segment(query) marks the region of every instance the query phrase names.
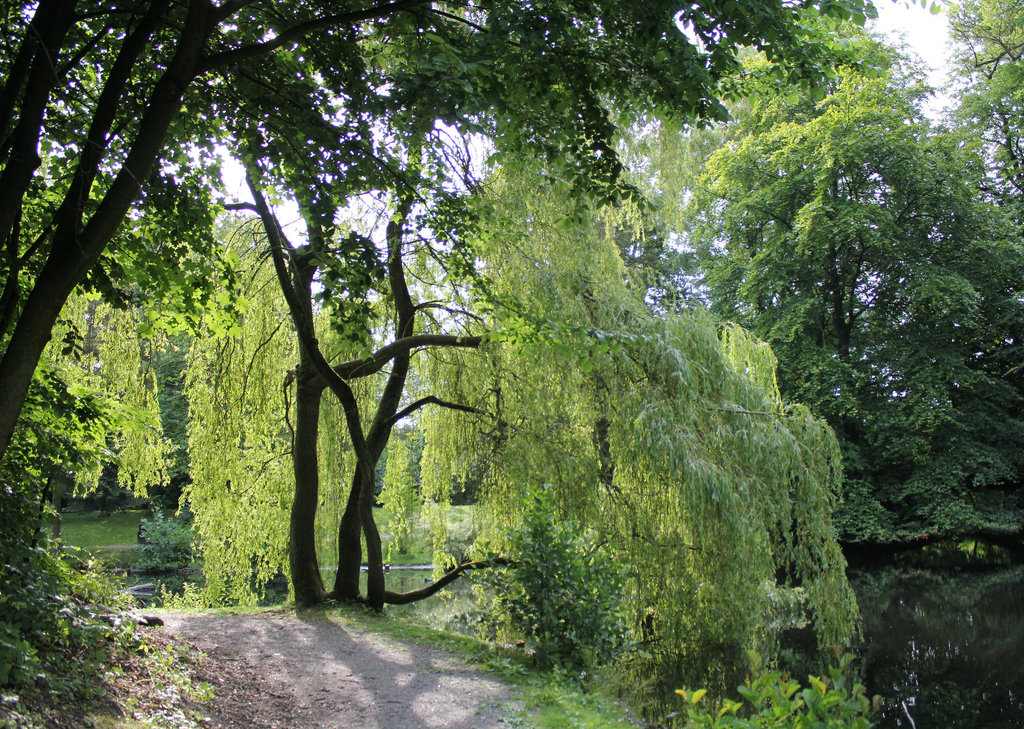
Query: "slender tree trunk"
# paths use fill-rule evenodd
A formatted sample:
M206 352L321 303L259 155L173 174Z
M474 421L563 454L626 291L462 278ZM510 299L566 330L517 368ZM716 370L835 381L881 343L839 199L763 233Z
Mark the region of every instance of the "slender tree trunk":
M364 537L367 547L367 603L376 610L382 610L385 599L385 582L383 568L382 543L373 515L376 464L379 459L363 453L359 458L345 510L339 526L338 545L338 564L333 595L338 600L357 600L360 596L359 584L362 562L362 542Z
M296 421L292 448L293 470L295 479L294 494L290 518L289 563L296 604L305 607L319 604L326 596L317 558L314 527L319 497L319 472L317 446L320 408L323 384L303 352L300 364L296 371Z
M333 594L336 600L356 601L360 595L359 579L362 561L361 537L362 531L359 507L359 497L362 489L358 471L353 477L348 499L339 525L338 542L338 563Z
M378 611L383 610L385 595L385 580L384 576L381 539L372 512L374 500L375 481L374 474L376 461L368 459L357 468L360 473L359 513L367 548L367 601L370 607Z

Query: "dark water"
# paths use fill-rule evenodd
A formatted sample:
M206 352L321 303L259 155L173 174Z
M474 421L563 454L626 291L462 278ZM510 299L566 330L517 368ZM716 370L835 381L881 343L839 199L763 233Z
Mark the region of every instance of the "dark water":
M851 570L850 575L863 614L865 639L865 682L870 694L879 694L887 702L877 726L926 729L1021 729L1024 725L1024 565L991 567L966 565L960 567L928 568L911 566Z

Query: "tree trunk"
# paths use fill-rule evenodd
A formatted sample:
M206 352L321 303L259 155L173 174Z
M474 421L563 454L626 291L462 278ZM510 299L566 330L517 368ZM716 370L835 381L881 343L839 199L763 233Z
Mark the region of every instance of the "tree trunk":
M340 521L338 537L338 563L333 594L336 600L353 601L360 597L359 579L362 561L361 536L362 530L359 509L360 482L358 472L353 477L353 479L345 510Z
M323 386L322 381L313 369L304 353L296 372L296 422L292 447L293 470L295 480L294 495L290 518L289 563L296 604L303 607L319 604L326 596L317 558L314 527L319 497L319 478L317 446L320 408Z
M374 475L376 461L368 459L357 468L361 473L360 478L359 511L361 524L367 547L367 603L375 610L379 611L383 609L385 593L385 581L383 568L382 547L380 536L374 520L372 509L374 501L375 480Z
M376 610L382 610L385 599L385 584L381 540L372 511L374 500L376 459L362 455L359 459L346 507L339 526L338 567L333 595L338 600L358 600L360 596L359 584L362 562L362 538L365 537L367 549L367 603Z

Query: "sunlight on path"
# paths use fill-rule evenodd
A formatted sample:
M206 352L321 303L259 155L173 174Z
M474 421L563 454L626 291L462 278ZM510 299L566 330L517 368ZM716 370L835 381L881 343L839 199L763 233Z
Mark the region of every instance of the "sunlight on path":
M244 728L335 729L358 727L369 729L413 729L421 727L445 727L453 729L488 729L506 726L501 708L512 698L510 688L501 681L434 649L356 630L321 617L293 617L246 615L192 615L170 614L164 617L167 629L195 643L208 657L200 671L214 687L216 698L204 707L216 726L226 729Z

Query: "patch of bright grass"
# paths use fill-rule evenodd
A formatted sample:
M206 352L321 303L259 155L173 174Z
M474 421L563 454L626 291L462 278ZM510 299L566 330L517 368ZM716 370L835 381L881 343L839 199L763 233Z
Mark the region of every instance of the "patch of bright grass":
M93 550L100 546L134 545L137 539L139 524L146 513L143 509L105 514L101 512L81 513L65 513L62 519L62 541L67 545Z

